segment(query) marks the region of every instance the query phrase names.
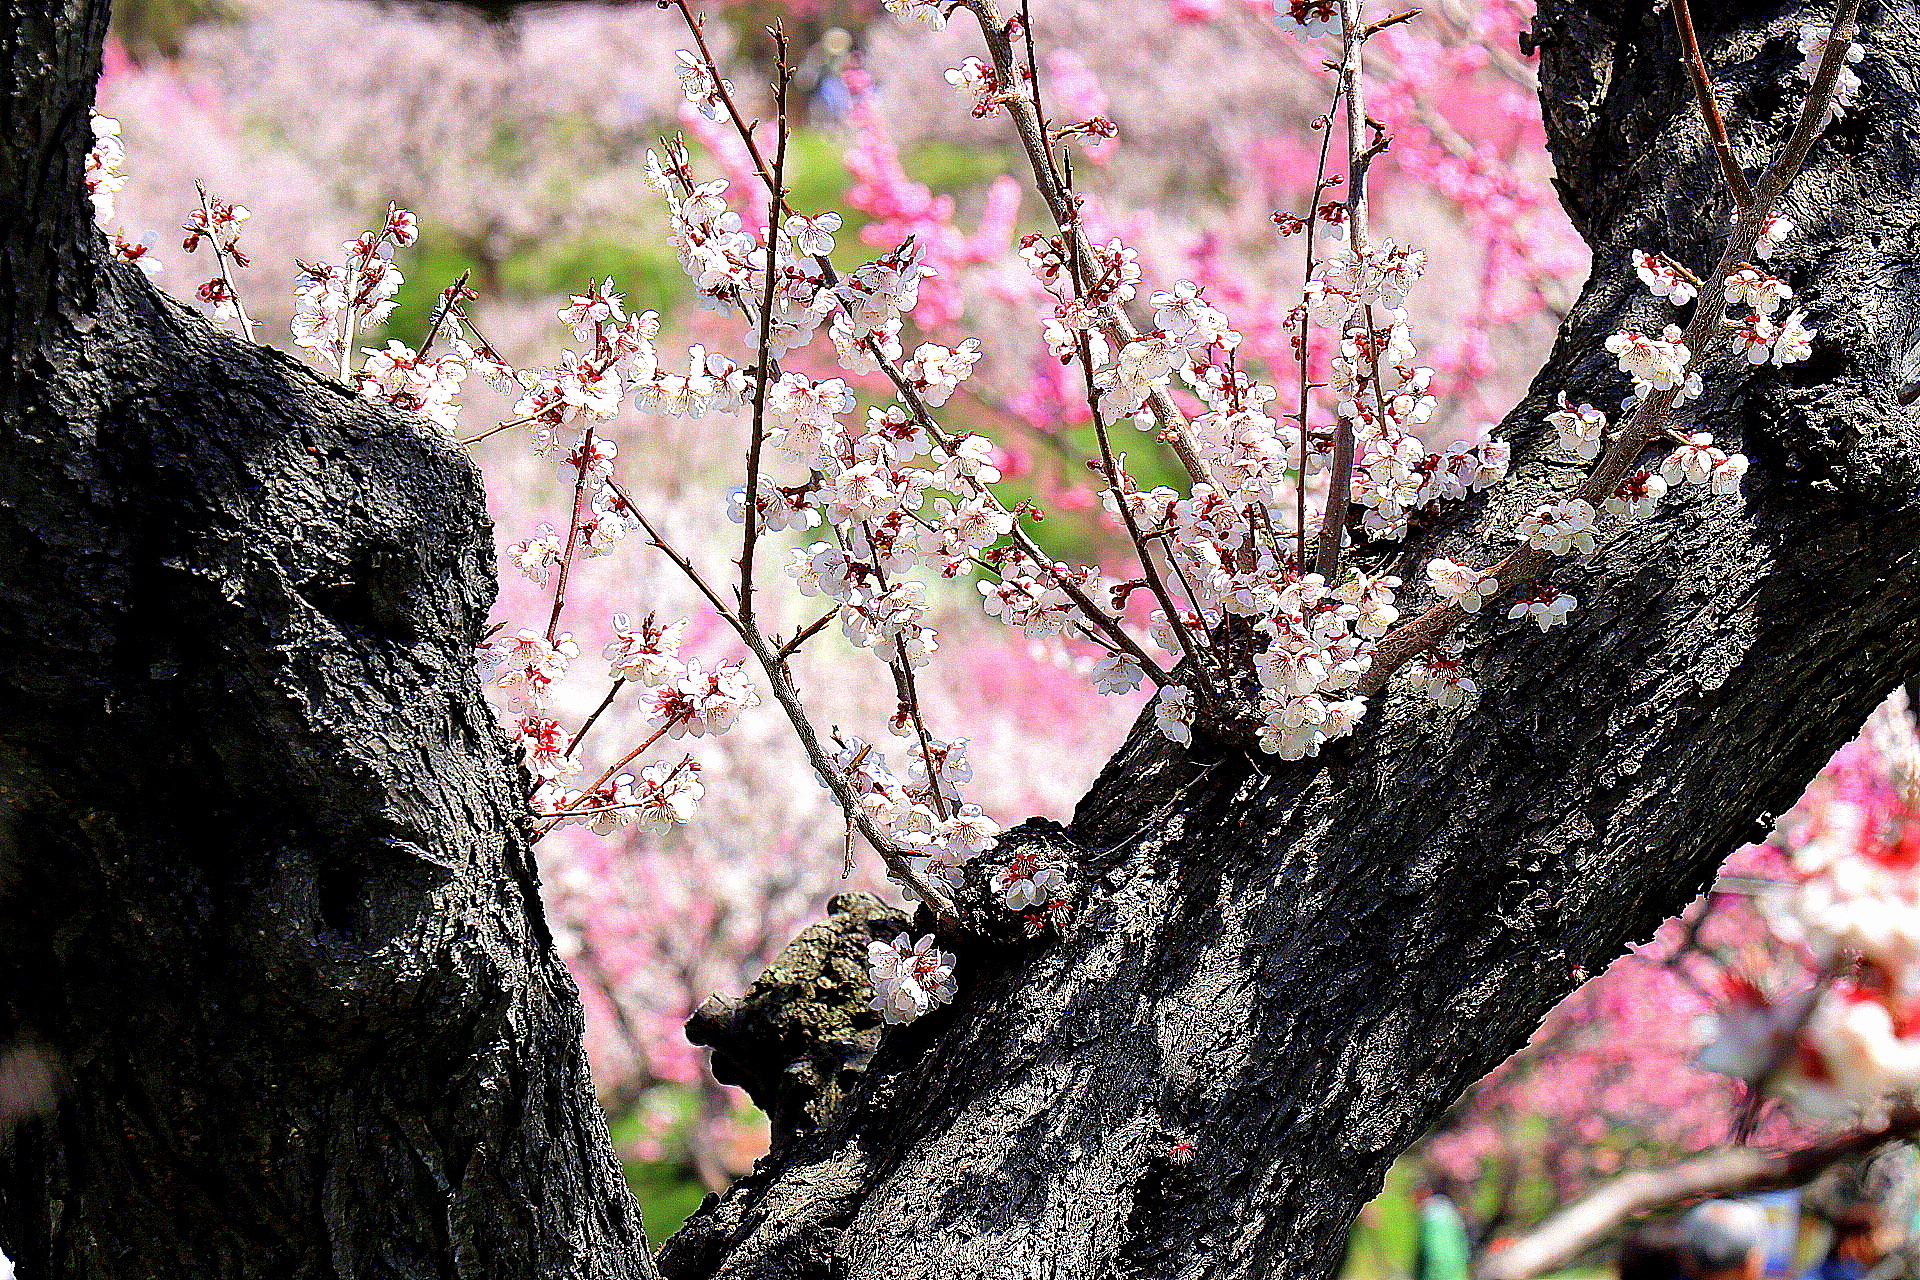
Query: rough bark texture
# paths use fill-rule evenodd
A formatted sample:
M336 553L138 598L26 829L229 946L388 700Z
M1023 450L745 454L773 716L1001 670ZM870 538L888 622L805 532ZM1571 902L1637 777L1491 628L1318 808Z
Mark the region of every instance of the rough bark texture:
M1295 766L1230 750L1179 752L1140 727L1061 831L1025 829L1071 865L1081 895L1074 923L1046 946L956 941L963 987L955 1006L885 1038L864 1083L826 1125L796 1136L667 1245L660 1262L668 1277L1248 1277L1328 1275L1339 1263L1349 1222L1397 1155L1469 1084L1521 1044L1551 1005L1702 888L1725 853L1759 833L1920 656L1920 434L1894 395L1916 332L1920 23L1903 2L1867 6L1863 109L1829 131L1785 205L1803 232L1777 260L1822 332L1812 361L1781 370L1721 359L1707 371L1708 395L1680 418L1753 458L1742 500L1676 497L1654 521L1612 528L1599 551L1555 576L1583 605L1562 631L1484 616L1470 633L1482 699L1463 717L1396 693L1325 760ZM1484 564L1507 546L1518 517L1581 473L1539 425L1558 389L1609 406L1629 390L1601 341L1623 323L1658 331L1669 309L1636 285L1626 254L1644 246L1706 268L1728 223L1729 204L1693 109L1666 9L1548 0L1537 25L1551 138L1568 202L1599 267L1527 401L1509 421L1520 473L1483 511L1418 548ZM1785 136L1804 88L1793 40L1814 6L1728 5L1698 16L1743 156L1754 169Z
M1920 656L1920 433L1894 395L1917 330L1920 22L1912 0L1868 7L1865 109L1832 131L1787 205L1804 234L1781 259L1822 331L1814 360L1780 372L1720 361L1690 418L1754 459L1743 500L1677 500L1560 576L1584 608L1551 635L1488 616L1471 633L1484 698L1463 718L1396 694L1326 759L1296 766L1135 732L1066 826L1032 822L1015 835L1073 874L1076 912L1058 936L1023 940L975 907L957 1005L882 1038L864 1077L850 1080L873 1029L819 1002L860 1003L858 948L881 918L843 910L741 1007L712 1009L702 1031L778 1114L781 1147L667 1247L672 1277L1316 1277L1337 1265L1347 1226L1394 1156L1562 996L1700 888L1721 856L1781 808ZM468 666L489 589L485 524L471 467L418 423L362 405L271 352L245 349L101 261L77 188L101 18L96 6L4 0L0 391L0 1042L31 1036L59 1052L69 1078L58 1110L0 1139L0 1242L26 1276L637 1276L651 1271L581 1066L578 1005L543 928L511 773ZM1664 320L1623 264L1636 245L1707 265L1728 209L1691 108L1664 10L1550 0L1539 23L1550 128L1569 203L1601 263L1547 370L1512 421L1520 479L1417 549L1484 563L1523 510L1570 484L1577 469L1536 425L1560 387L1604 405L1627 390L1600 342L1616 325ZM1727 6L1699 17L1747 158L1783 137L1796 99L1794 32L1810 6Z
M0 555L0 1046L20 1038L52 1047L66 1076L57 1108L0 1138L0 1245L27 1277L637 1277L654 1273L585 1071L578 998L543 923L515 774L472 671L472 650L493 595L491 533L472 463L420 419L374 408L271 350L247 347L157 295L136 271L105 262L79 182L106 5L9 0L0 10L2 208Z

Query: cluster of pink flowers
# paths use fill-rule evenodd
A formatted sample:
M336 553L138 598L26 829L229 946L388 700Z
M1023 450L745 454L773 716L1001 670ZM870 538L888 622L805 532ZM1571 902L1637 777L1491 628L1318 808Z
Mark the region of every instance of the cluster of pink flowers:
M1898 694L1872 718L1863 737L1842 752L1780 826L1773 842L1789 860L1785 882L1759 900L1762 914L1777 945L1801 959L1807 976L1794 983L1736 971L1729 979L1716 1039L1704 1059L1715 1068L1778 1092L1800 1110L1817 1117L1865 1116L1920 1093L1920 739L1904 695Z

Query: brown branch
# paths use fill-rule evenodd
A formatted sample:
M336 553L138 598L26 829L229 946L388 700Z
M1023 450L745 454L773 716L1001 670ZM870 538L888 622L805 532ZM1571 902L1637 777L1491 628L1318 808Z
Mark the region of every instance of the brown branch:
M1673 0L1674 22L1683 46L1684 58L1698 102L1724 176L1741 212L1753 206L1754 196L1734 156L1729 136L1700 51L1690 11L1688 0Z
M769 213L766 234L765 282L757 330L757 351L743 516L744 531L740 563L739 614L743 626L752 630L756 625L753 593L756 542L761 520L759 487L761 460L765 436L765 410L771 366L771 318L779 275L777 251L789 132L787 98L792 72L788 66L786 37L776 22L772 35L776 45L776 90L777 136L774 166L768 182Z
M1884 1125L1839 1136L1790 1151L1766 1153L1747 1148L1727 1148L1709 1152L1661 1169L1633 1171L1612 1179L1551 1217L1506 1248L1482 1260L1475 1280L1530 1280L1563 1268L1635 1215L1675 1206L1703 1197L1744 1195L1802 1185L1841 1159L1920 1132L1920 1110L1902 1108Z

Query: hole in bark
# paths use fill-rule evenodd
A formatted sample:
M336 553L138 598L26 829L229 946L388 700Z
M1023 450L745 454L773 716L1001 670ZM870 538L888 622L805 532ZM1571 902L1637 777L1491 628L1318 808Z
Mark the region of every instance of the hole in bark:
M358 936L363 930L366 916L360 876L353 868L329 863L318 868L315 884L316 901L320 922L329 931L350 938Z

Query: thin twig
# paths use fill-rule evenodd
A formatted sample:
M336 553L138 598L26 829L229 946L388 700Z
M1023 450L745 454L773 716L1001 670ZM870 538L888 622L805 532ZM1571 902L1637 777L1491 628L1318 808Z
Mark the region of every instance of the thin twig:
M564 605L571 566L575 556L581 524L580 509L585 496L586 479L590 465L595 431L592 423L588 421L577 447L579 459L570 513L570 525L563 555L557 570L555 591L546 639L550 645L555 642Z
M568 758L573 757L584 740L603 714L612 704L622 687L629 681L624 677L618 677L613 682L606 695L582 725L580 729L573 737L564 755Z
M1752 205L1754 197L1733 153L1730 138L1698 44L1688 0L1673 0L1672 7L1675 25L1682 43L1684 58L1698 103L1726 181L1739 209L1743 212Z
M1349 172L1347 199L1348 252L1360 260L1367 255L1367 174L1375 151L1367 145L1362 68L1364 37L1360 30L1361 0L1340 0L1343 46L1340 80L1345 106ZM1354 424L1344 415L1336 414L1334 446L1328 493L1321 524L1315 570L1330 584L1338 574L1350 498L1355 449Z
M195 186L199 195L201 208L207 229L206 237L215 257L221 280L234 306L245 339L250 343L256 342L254 326L243 304L229 268L226 251L221 242L206 189L203 183L196 181Z
M772 313L779 274L777 248L781 210L784 200L784 173L789 133L787 98L790 73L786 61L786 38L777 21L772 31L776 47L776 150L769 194L770 209L766 233L765 281L758 326L756 363L743 516L744 530L740 564L739 611L743 628L755 628L755 609L753 595L756 541L761 520L759 487L761 458L765 435L765 411L771 361L771 333Z
M471 268L463 271L457 280L442 292L440 303L432 317L418 354L422 357L426 356L435 342L446 319L465 298L472 296L466 288L471 274Z

